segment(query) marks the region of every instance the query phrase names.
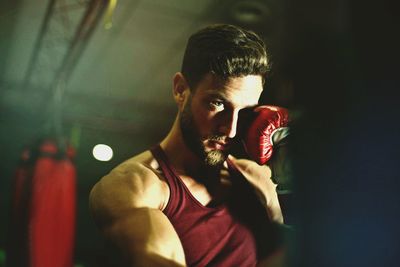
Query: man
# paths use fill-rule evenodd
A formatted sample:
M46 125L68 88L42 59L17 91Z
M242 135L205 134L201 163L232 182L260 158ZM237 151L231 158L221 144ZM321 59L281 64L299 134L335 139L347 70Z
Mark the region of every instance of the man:
M283 219L269 168L248 160L237 160L229 154L233 146L237 145L238 123L241 111L250 110L256 107L263 88L264 77L269 67L264 44L256 34L231 25L213 25L201 30L189 38L181 70L173 76L173 95L178 108L176 119L169 133L159 145L122 163L99 181L92 190L90 196L90 207L97 224L107 239L120 253L120 258L125 266L255 266L276 250L276 234L273 221L281 223Z

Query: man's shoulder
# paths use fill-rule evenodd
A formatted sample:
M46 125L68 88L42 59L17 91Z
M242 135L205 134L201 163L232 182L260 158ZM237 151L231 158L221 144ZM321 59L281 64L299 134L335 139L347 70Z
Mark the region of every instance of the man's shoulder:
M158 167L158 163L154 157L150 150L146 150L134 156L121 164L121 165L125 163L140 164L146 167L152 168L153 169L157 169Z
M158 167L158 163L153 156L149 150L147 150L121 163L111 170L111 172L103 178L108 177L113 180L116 179L127 179L129 180L136 176L140 180L150 180L154 179L159 180L158 172L159 174Z
M143 207L158 208L162 205L166 188L157 168L157 163L152 155L150 151L145 151L123 162L117 166L95 184L90 194L90 201L96 203L101 203L106 208L110 207L131 208L138 208Z

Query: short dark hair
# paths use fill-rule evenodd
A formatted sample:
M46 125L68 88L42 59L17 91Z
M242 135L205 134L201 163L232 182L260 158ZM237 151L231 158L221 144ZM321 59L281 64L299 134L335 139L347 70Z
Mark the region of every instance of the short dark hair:
M200 81L206 74L210 73L221 79L225 80L230 77L239 77L249 75L260 75L264 80L269 67L265 44L258 35L253 32L233 25L223 24L215 24L202 29L190 36L186 47L181 70L191 88L195 88Z

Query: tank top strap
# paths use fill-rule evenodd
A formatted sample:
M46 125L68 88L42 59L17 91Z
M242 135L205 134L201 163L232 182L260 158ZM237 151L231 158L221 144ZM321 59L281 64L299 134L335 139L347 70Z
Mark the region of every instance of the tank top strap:
M166 214L169 214L173 212L177 209L179 204L179 200L183 197L183 186L180 181L177 174L170 163L165 153L159 144L153 146L150 150L154 157L157 161L165 178L170 190L170 194L169 198L168 203L163 212Z

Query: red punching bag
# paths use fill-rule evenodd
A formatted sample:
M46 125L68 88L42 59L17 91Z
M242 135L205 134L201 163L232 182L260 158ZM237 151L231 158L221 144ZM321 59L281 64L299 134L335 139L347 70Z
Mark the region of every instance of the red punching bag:
M30 172L29 163L30 155L31 153L28 148L25 148L21 154L20 163L15 173L14 180L14 189L12 201L12 210L15 220L21 213L21 205L23 205L24 200L24 196L26 196L27 184L29 177Z
M39 143L35 150L35 158L28 167L18 169L15 179L15 187L13 199L13 217L22 220L14 228L14 232L19 231L23 233L19 246L10 246L10 254L17 256L10 259L10 266L47 267L73 267L73 255L75 236L76 202L76 171L72 161L74 154L73 148L69 147L63 152L53 140L46 140ZM17 259L19 254L23 259Z
M21 155L19 164L14 175L10 214L9 228L8 233L7 256L7 265L19 267L28 265L27 234L28 217L30 188L32 164L31 163L31 151L27 148L25 148Z
M71 267L73 264L73 253L75 230L76 183L75 178L76 174L74 165L71 161L72 153L71 148L62 154L54 142L48 140L43 142L40 146L39 151L39 156L36 162L32 177L30 210L29 219L29 258L31 267Z

